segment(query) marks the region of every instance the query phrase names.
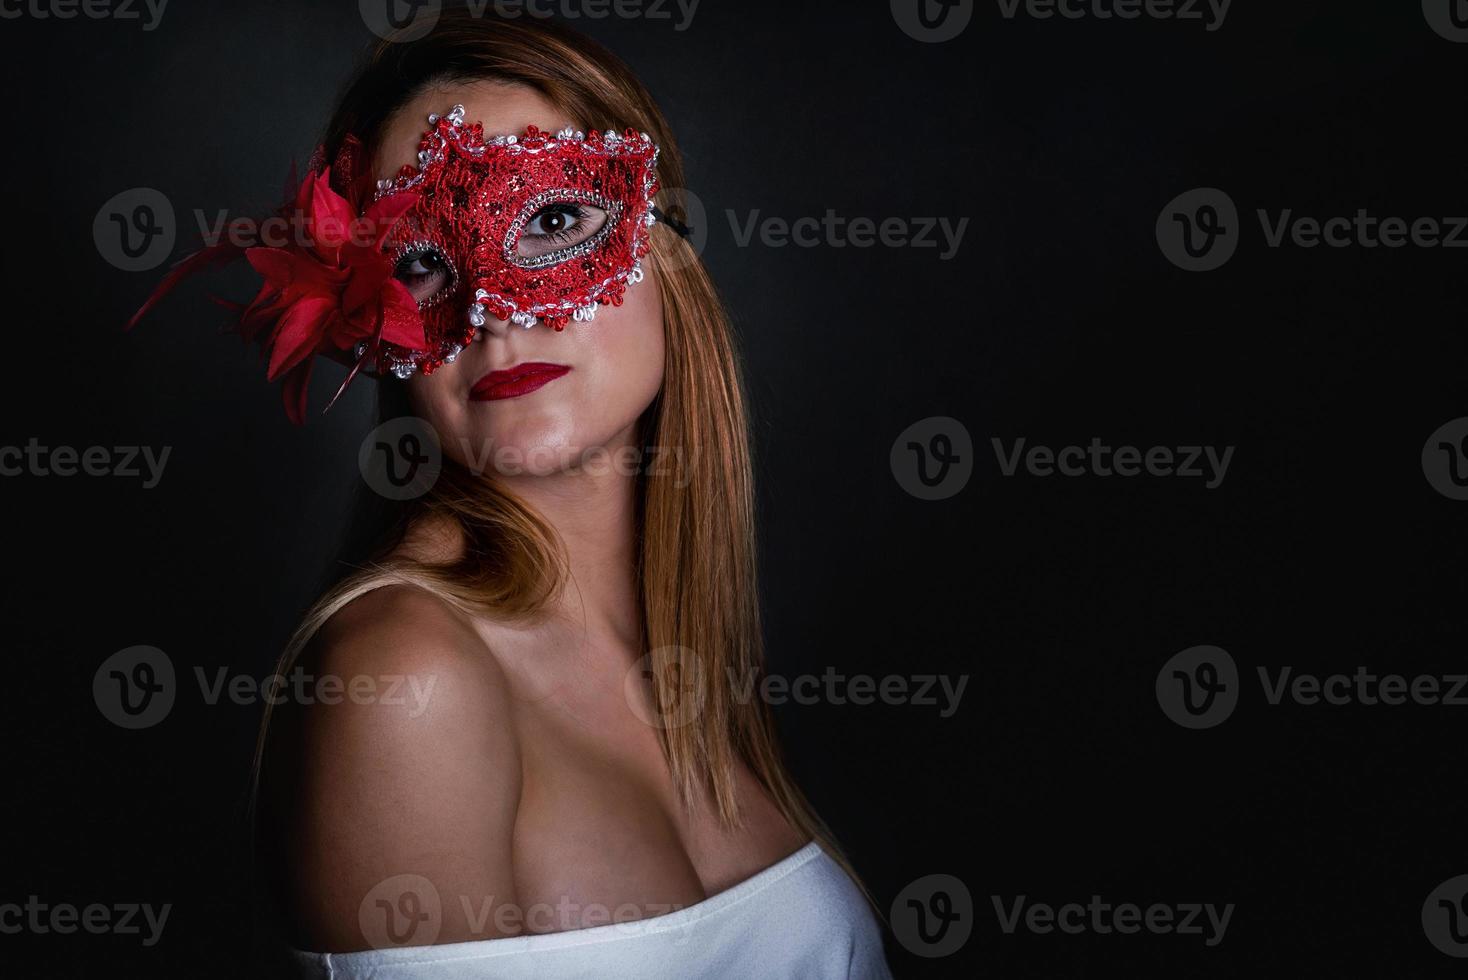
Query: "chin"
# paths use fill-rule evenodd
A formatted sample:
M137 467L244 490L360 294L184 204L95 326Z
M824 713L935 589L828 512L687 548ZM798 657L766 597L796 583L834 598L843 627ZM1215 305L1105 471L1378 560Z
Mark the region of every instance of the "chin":
M582 447L579 441L566 438L565 426L554 419L526 419L506 426L502 424L474 434L470 443L463 448L464 464L474 471L506 477L533 476L550 476L572 468L581 457Z

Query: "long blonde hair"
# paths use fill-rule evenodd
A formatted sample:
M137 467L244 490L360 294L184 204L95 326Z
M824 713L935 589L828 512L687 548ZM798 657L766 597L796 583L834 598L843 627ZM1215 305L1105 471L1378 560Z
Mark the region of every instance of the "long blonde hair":
M637 572L645 648L700 658L685 671L653 670L654 708L676 705L680 682L703 679L702 710L691 723L657 728L679 798L686 804L707 791L725 827L743 822L736 800L736 764L746 764L793 826L821 843L845 866L829 833L798 790L781 760L768 707L759 697L737 700L730 679L763 676L763 653L757 593L752 475L745 402L728 319L708 272L687 240L657 225L651 256L664 307L666 348L663 388L641 421L643 445L678 450L678 478L639 475ZM478 19L456 8L445 11L433 32L416 41L378 43L342 98L323 140L328 160L350 133L372 151L384 122L423 86L442 82L492 79L530 86L587 128L632 128L650 134L661 148L659 206L666 211L684 180L683 161L666 121L645 88L619 60L588 38L547 21ZM372 561L343 580L309 611L286 649L279 670L284 676L327 620L354 599L385 584L407 582L425 589L461 609L510 616L532 615L557 593L567 573L554 528L491 479L475 476L447 462L431 493L407 506ZM408 528L425 519L449 519L463 534L462 556L446 563L429 563L392 553ZM271 717L268 707L255 753L257 786Z

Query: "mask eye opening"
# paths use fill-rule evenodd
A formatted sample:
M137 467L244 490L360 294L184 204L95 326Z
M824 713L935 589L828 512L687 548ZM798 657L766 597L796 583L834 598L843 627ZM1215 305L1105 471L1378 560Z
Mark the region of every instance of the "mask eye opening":
M527 201L508 229L503 244L503 261L520 269L537 270L551 267L594 251L610 237L618 225L624 209L622 202L614 201L592 191L568 188L544 191ZM520 239L524 229L539 212L550 205L569 202L589 204L605 212L605 221L597 231L583 241L535 256L523 256L518 253Z
M405 260L416 256L431 255L435 257L447 276L446 283L429 296L418 300L418 309L422 311L440 305L456 292L459 282L459 272L444 247L435 241L424 239L416 239L398 244L388 253L396 275L400 275L399 271Z

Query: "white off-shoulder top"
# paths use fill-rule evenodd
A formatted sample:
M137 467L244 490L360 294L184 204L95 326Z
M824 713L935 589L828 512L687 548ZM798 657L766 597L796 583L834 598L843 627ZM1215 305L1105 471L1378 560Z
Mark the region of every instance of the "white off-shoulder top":
M430 946L402 947L337 954L294 952L303 976L323 980L555 980L628 977L643 980L693 980L697 978L759 978L763 980L890 980L877 921L862 895L840 866L814 842L727 890L670 914L578 930Z

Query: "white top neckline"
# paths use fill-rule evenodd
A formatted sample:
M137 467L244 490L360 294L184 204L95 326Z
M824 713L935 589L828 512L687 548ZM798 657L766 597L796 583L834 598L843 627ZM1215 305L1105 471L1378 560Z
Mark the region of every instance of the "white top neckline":
M336 954L294 952L301 973L316 980L580 980L610 976L636 976L645 980L712 980L735 976L757 976L765 980L890 980L876 918L851 877L814 841L726 890L663 915L566 931L432 945L394 947Z
M477 959L502 954L506 955L592 944L675 930L723 910L754 896L825 853L817 842L812 841L786 857L728 888L693 904L661 915L574 930L423 946L400 947L344 953L326 954L297 951L297 955L311 957L327 956L333 965L345 965L354 958L391 959L395 964L410 961L416 966L453 962L466 956Z

